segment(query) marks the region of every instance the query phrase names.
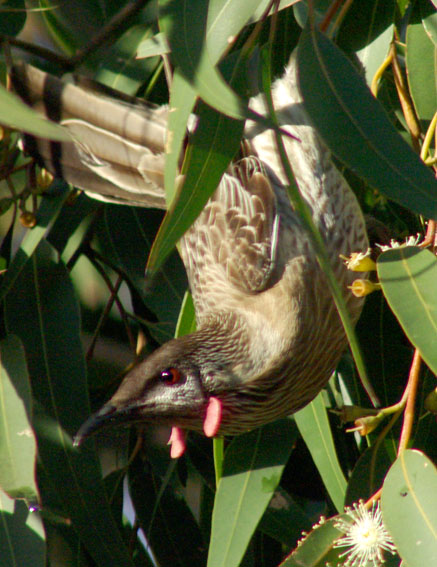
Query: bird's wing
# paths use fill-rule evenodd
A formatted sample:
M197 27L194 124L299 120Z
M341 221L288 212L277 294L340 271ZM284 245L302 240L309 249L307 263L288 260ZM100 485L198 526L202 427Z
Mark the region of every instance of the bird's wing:
M218 188L196 221L183 238L181 244L181 250L196 308L198 322L211 312L219 310L221 305L229 308L229 302L236 301L245 294L252 294L263 290L270 282L275 266L277 241L279 230L279 216L277 211L275 194L260 162L256 157L245 158L233 166L230 173L224 175Z

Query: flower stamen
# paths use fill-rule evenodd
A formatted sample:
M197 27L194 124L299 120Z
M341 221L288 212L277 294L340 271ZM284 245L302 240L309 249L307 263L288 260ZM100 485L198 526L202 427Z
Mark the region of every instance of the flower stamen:
M362 500L354 504L352 508L346 508L346 514L348 518L341 518L335 523L335 527L345 534L337 540L334 547L349 547L339 557L346 557L346 561L343 563L344 567L379 567L384 561L383 552L387 551L394 554L396 550L391 537L385 528L383 522L379 503L373 500L373 505L371 509L367 511Z

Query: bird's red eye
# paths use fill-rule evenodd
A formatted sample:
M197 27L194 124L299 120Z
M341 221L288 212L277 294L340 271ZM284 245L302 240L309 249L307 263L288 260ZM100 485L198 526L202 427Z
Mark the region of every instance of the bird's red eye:
M164 370L163 370L160 375L161 379L167 384L172 385L178 383L181 377L181 374L179 370L175 368L169 368Z

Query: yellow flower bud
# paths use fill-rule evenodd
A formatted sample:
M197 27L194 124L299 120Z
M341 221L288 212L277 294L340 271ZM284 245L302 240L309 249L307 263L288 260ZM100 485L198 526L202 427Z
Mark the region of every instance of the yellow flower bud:
M357 297L363 297L373 292L381 289L381 284L373 282L367 279L356 279L349 288L350 288L353 294Z

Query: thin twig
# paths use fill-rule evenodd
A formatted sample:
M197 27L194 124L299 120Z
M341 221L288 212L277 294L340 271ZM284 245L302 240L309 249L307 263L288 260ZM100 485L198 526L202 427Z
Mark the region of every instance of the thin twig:
M413 360L411 365L407 389L408 387L408 392L406 405L404 413L404 418L398 450L398 458L406 448L410 439L413 425L415 412L414 413L421 365L421 356L417 348L414 353Z

